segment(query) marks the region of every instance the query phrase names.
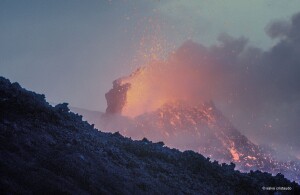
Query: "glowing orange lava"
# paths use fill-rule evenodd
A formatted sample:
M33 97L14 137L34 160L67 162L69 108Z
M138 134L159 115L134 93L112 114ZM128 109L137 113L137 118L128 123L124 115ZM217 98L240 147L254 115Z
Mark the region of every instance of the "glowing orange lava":
M234 161L239 161L240 157L239 159L239 155L236 149L235 148L231 148L230 151L230 152L232 156Z
M169 103L177 101L185 101L191 104L198 104L209 96L209 89L206 89L204 83L210 82L211 78L198 72L197 68L177 59L176 56L170 56L167 61L162 61L154 60L145 66L137 70L129 76L120 80L123 85L129 83L130 87L127 93L126 102L122 112L123 115L133 117L148 112L156 110L166 103Z

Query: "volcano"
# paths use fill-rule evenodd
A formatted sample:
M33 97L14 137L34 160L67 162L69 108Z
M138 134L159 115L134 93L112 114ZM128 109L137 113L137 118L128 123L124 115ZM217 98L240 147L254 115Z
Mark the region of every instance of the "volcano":
M236 128L223 114L216 106L213 101L207 101L199 100L199 102L194 101L190 102L183 99L177 99L173 98L168 101L164 101L160 106L154 109L149 109L142 113L134 116L125 114L131 109L126 107L130 91L133 87L131 82L136 79L130 79L144 73L144 69L139 69L127 78L122 78L113 82L113 87L105 96L107 100L107 105L106 113L101 116L99 121L93 121L99 128L111 131L119 131L122 135L136 139L146 138L152 141L158 142L161 141L168 146L182 150L191 150L200 153L209 158L224 163L234 162L239 170L243 171L258 170L270 172L274 174L279 173L284 173L287 178L300 182L300 165L297 159L284 161L276 159L276 151L267 150L251 141ZM144 101L137 97L135 101Z

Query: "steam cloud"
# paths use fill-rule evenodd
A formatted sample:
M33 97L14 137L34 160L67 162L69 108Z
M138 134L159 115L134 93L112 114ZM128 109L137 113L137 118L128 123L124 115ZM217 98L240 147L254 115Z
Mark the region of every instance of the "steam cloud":
M287 149L292 153L299 155L300 144L298 140L300 136L300 125L299 121L300 111L300 12L292 17L290 22L277 21L267 27L266 32L272 39L278 39L278 43L267 51L247 45L247 39L243 38L235 39L225 34L219 37L220 44L209 47L190 41L186 42L164 62L153 62L148 66L139 70L131 76L121 79L122 82L131 84L123 114L132 117L156 109L174 97L196 103L205 100L212 99L243 133L259 144L267 143L276 148Z

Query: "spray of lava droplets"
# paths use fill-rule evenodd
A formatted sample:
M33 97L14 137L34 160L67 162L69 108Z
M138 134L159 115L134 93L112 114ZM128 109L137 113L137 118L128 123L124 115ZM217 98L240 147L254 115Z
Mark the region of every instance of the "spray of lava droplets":
M200 102L205 99L209 99L210 94L210 90L207 84L209 82L213 82L212 76L209 76L208 70L188 63L188 59L185 59L178 55L173 51L175 47L174 45L168 44L161 32L161 25L156 21L150 18L147 22L149 23L149 27L143 32L144 34L140 42L139 47L138 57L134 58L133 63L143 62L145 65L139 68L127 77L124 77L118 80L121 85L130 84L130 88L127 92L126 103L122 111L122 115L134 117L144 113L156 110L166 103L173 102L180 100L198 104ZM206 67L208 62L204 61ZM169 57L166 53L170 53Z

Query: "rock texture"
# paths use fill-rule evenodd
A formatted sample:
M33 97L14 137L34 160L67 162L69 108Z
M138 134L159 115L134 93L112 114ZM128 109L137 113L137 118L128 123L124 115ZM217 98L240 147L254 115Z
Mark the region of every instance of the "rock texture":
M283 175L279 174L275 176L257 171L248 173L244 173L234 170L235 165L220 164L192 151L181 152L177 150L164 147L162 142L153 143L145 139L137 141L122 137L119 133L102 133L86 122L82 121L82 117L71 112L65 103L52 107L45 101L45 97L21 88L17 83L11 84L9 80L0 76L0 188L1 194L132 194L265 194L274 193L276 190L262 190L263 187L285 187L290 190L277 190L284 194L300 194L300 186L296 183L285 179Z

